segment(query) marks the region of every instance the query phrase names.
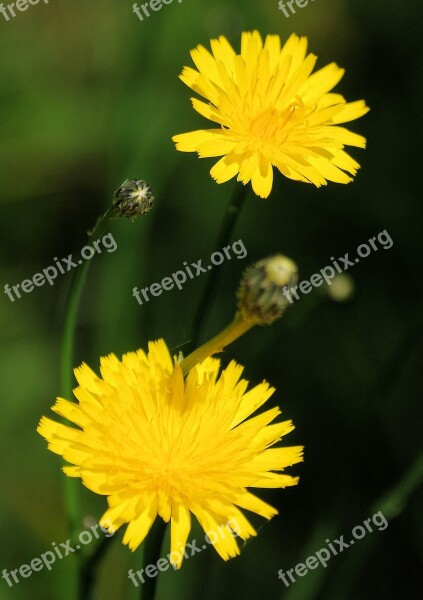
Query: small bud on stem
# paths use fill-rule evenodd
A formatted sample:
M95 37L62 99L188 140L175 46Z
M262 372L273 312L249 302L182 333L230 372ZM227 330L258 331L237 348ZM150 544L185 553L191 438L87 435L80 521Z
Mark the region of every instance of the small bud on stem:
M120 217L133 218L139 215L143 215L150 211L153 205L154 197L150 185L142 180L128 179L123 183L115 193L115 197L113 201L112 209L115 217Z
M257 262L248 268L243 275L237 294L237 311L233 320L225 329L209 341L204 344L181 361L182 370L185 375L197 364L206 358L220 352L228 345L245 333L255 325L270 324L281 316L289 303L284 294L284 289L295 284L298 278L297 265L290 259L280 254Z

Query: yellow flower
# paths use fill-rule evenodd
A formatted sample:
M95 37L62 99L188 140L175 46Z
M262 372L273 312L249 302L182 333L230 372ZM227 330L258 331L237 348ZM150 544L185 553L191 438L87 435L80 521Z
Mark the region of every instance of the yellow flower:
M329 93L343 77L344 71L333 62L311 75L317 59L313 54L307 55L307 38L292 34L283 47L279 35L268 35L264 44L258 31L242 33L241 52L238 56L224 36L211 40L212 55L201 44L190 53L197 70L186 66L179 79L208 102L192 99L194 109L206 118L219 124L220 128L195 131L174 136L177 150L188 152L196 151L201 158L223 156L209 172L218 183L223 183L236 176L244 185L251 181L254 192L263 199L269 196L273 182L273 165L288 178L313 184L318 187L330 181L344 184L353 180L348 174L355 175L360 165L343 150L345 145L365 147L365 138L338 125L359 118L369 111L363 100L347 103L342 95Z
M74 370L79 385L74 391L78 404L59 398L52 410L77 425L78 429L42 417L37 431L49 442L49 448L74 466L63 467L69 477L81 477L84 485L95 493L107 495L109 507L99 523L111 531L129 522L123 540L133 551L141 544L158 515L166 522L171 521L171 562L179 568L191 526L191 514L195 515L221 557L226 560L240 553L233 530L244 540L257 533L239 508L246 509L269 519L278 511L248 491L248 487L277 488L295 485L299 479L280 472L285 468L302 460L302 446L270 448L294 428L290 421L271 423L280 413L279 408L272 408L252 418L247 418L266 402L275 390L264 382L247 391L248 381L240 379L243 368L233 362L219 375L219 361L210 357L192 369L185 380L178 362L172 359L163 340L149 343L148 355L141 350L125 354L120 362L114 354L101 358L101 379L85 364Z

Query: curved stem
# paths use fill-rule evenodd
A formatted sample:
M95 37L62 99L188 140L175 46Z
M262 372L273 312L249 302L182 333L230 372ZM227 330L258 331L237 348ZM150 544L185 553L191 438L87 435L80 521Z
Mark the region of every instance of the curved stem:
M417 458L405 475L397 484L375 503L372 509L375 512L380 510L388 520L398 516L404 509L410 497L420 486L423 482L423 451Z
M198 344L199 339L217 290L216 284L219 274L219 269L212 269L209 273L207 281L199 302L193 321L189 338L188 352L191 352ZM247 186L241 184L237 184L232 197L227 207L214 247L214 251L219 251L226 246L234 229L236 222L244 203L249 190Z
M361 574L369 563L372 554L381 542L381 538L373 534L365 537L362 543L360 553L349 552L328 585L325 589L325 598L339 597L339 590L342 589L342 598L354 597L353 591ZM375 515L380 512L387 522L401 514L415 491L423 484L423 453L421 453L414 462L401 480L397 482L394 486L371 506L369 514Z
M83 264L74 272L74 276L71 284L71 288L67 299L65 312L64 327L61 349L61 394L68 398L72 395L74 338L77 315L81 296L90 264L90 260L85 260ZM97 222L93 230L88 233L89 237L93 241L99 237L106 229L112 217L112 212L110 208Z
M64 327L61 349L60 380L61 395L65 398L70 399L72 395L73 385L73 364L75 329L77 316L81 295L91 261L87 260L75 270L65 308ZM68 519L70 535L72 541L77 537L80 520L79 505L79 482L72 478L64 477L64 486L65 505ZM97 222L93 230L87 234L92 242L103 233L112 218L112 211L110 208ZM76 577L72 577L67 586L67 593L69 598L73 598L76 592L73 587ZM71 561L69 568L79 569L79 561Z
M197 364L213 354L221 352L226 346L230 344L253 327L255 323L251 321L245 321L239 313L237 313L234 319L229 325L213 338L185 358L181 363L181 367L184 375L187 375L192 368Z

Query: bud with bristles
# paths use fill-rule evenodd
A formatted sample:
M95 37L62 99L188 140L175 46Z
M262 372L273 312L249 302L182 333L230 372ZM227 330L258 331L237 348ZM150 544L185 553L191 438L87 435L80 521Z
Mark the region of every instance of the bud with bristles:
M289 304L286 294L286 288L295 285L298 279L298 270L296 264L290 259L282 255L276 255L265 259L261 260L248 268L243 275L237 295L238 301L237 305L238 311L245 321L257 324L269 324L279 318Z
M153 205L154 197L150 185L142 180L128 179L123 183L115 193L115 197L113 201L112 209L115 216L119 217L134 218L139 215L143 215L150 211Z
M290 259L279 254L266 259L261 260L248 268L243 275L237 294L237 311L231 323L214 337L183 359L181 363L182 372L186 375L197 364L208 357L220 352L226 347L256 325L270 324L280 317L290 302L287 298L289 293L288 288L296 284L298 277L297 265Z

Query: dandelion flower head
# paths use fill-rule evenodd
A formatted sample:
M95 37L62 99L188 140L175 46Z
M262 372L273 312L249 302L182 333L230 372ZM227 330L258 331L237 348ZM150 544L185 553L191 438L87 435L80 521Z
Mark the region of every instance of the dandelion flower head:
M292 34L282 47L279 35L268 35L264 43L258 31L242 33L241 54L237 54L224 36L211 40L211 53L200 44L190 53L196 69L185 67L180 77L185 84L204 99L192 98L193 107L199 113L220 127L212 129L203 129L173 136L178 151L197 152L200 158L222 157L209 171L217 183L221 184L235 177L245 185L251 182L254 193L263 198L269 197L273 183L273 166L287 178L312 184L319 187L330 181L345 184L350 182L360 166L344 149L347 145L365 148L366 139L339 125L362 117L369 110L364 101L347 102L341 94L331 92L343 76L345 70L332 63L312 74L317 58L314 54L307 54L307 38Z
M170 354L163 340L149 343L149 351L128 352L120 360L113 354L101 358L101 378L85 364L74 370L79 386L74 391L78 403L59 398L52 409L77 427L64 425L46 417L41 418L38 431L48 442L50 450L62 456L70 465L63 468L69 477L80 477L85 486L96 493L107 496L109 506L99 523L113 531L128 523L123 540L133 551L141 544L158 516L171 524L171 560L179 568L194 515L206 533L226 529L227 535L213 536L212 543L219 555L226 560L239 554L239 547L228 523L236 522L239 537L245 540L257 533L242 511L247 510L269 519L277 513L276 509L252 493L248 488L282 488L296 484L299 479L283 472L285 468L302 460L302 446L284 447L274 446L294 428L291 421L274 422L280 413L279 408L271 408L252 416L275 391L265 381L248 390L248 381L240 378L244 368L232 361L221 373L219 360L210 357L194 367L184 379L180 365Z

